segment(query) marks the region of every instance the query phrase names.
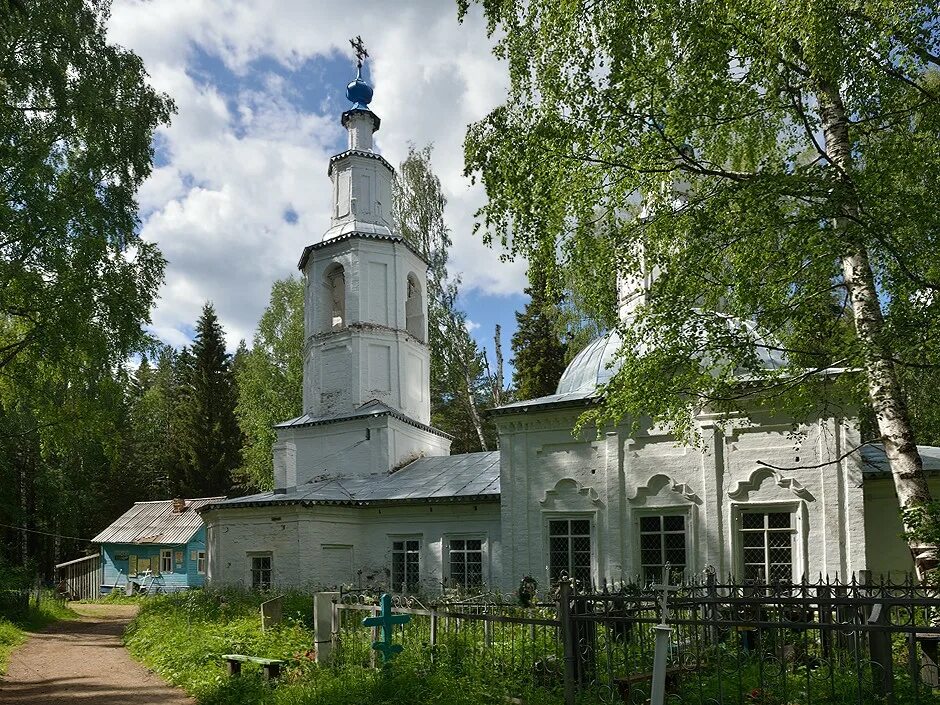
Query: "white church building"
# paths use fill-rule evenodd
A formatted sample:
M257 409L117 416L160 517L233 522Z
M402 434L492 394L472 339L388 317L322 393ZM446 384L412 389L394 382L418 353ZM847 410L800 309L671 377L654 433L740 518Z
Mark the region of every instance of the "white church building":
M328 168L334 202L330 225L320 241L305 247L299 263L306 285L303 416L277 424L274 491L214 502L200 510L207 528L208 574L211 584L240 584L251 587L376 588L432 594L446 588L513 590L526 575L544 587L564 572L585 585L658 578L665 563L691 577L709 567L745 579L785 579L823 575L846 577L861 570L898 574L912 570L884 452L871 446L850 454L860 443L857 420L822 412L814 418L757 417L727 421L704 414L697 419L704 447L678 446L666 432L647 426L633 434L628 424L572 436L578 417L596 401L597 389L615 372L616 333L595 340L571 362L553 395L492 409L500 450L451 456L449 434L430 426L426 261L396 232L391 213L393 167L373 149L373 136L381 121L368 107L373 90L359 77L346 88L353 107L342 114L349 148L331 158ZM940 448L921 448L928 471L940 471ZM626 279L621 281L622 315L637 294Z

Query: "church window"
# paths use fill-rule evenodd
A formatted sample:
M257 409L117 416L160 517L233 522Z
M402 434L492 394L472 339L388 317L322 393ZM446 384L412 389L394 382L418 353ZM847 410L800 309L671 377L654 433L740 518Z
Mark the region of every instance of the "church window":
M424 343L425 335L424 309L421 294L420 284L414 274L409 274L407 278L406 313L406 329L409 334L420 341Z
M592 549L590 519L573 519L549 519L549 576L552 583L564 577L572 578L583 587L588 587L592 584L591 573Z
M258 554L250 556L251 568L251 585L253 589L264 590L269 589L272 584L272 556L269 552L264 554Z
M687 563L686 532L686 518L683 514L641 515L639 523L640 557L643 580L647 582L658 582L663 580L663 569L666 564L670 564L670 574L667 578L674 579L684 571Z
M793 562L795 529L793 512L780 512L745 510L740 513L740 538L741 564L744 580L761 582L790 581L793 577Z
M344 270L341 266L337 265L327 273L327 283L329 294L330 328L337 331L346 325L346 291Z
M420 556L420 541L416 539L396 540L392 542L391 588L393 592L415 592L420 584L419 572Z
M461 538L459 539L450 539L448 543L449 569L451 587L470 588L483 586L483 540L478 538Z

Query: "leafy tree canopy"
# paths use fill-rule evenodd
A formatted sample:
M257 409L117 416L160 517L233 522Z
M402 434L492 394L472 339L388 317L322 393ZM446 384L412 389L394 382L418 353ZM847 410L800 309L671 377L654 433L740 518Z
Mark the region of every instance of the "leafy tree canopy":
M273 470L272 449L276 436L274 424L299 416L302 411L304 329L304 284L302 280L291 277L275 282L272 286L269 303L258 324L252 348L242 354L236 368L238 391L237 416L244 438L243 463L238 473L240 482L253 489L264 490L273 488Z
M140 57L105 40L109 3L90 0L31 0L6 9L0 29L0 161L3 165L0 195L0 368L12 375L11 362L24 356L41 357L45 363L63 362L61 370L70 374L92 367L114 367L142 344L141 324L149 320L149 312L162 277L164 262L155 245L138 238L136 190L151 171L153 130L168 121L174 106L169 98L151 89Z
M940 13L933 5L914 2L779 2L687 3L670 0L601 3L483 2L492 30L501 29L496 53L508 61L512 82L509 100L467 131L466 171L483 181L490 201L480 210L487 239L501 241L512 254L554 258L602 272L619 271L658 275L624 335L624 368L606 391L605 416L650 415L670 421L681 436L690 434L689 415L704 402L728 410L740 408L741 373L764 381L765 400L811 403L819 397L762 368L752 326L728 326L728 315L753 323L802 369L868 368L872 346L903 365L940 365L939 260L933 254L940 244L940 90L932 77L940 52ZM843 270L845 254L861 247L866 251L887 320L874 339L863 339L852 330L852 305ZM825 107L835 100L845 108L851 163L839 165ZM603 297L602 278L578 280L587 299ZM688 190L688 199L676 199L678 189Z

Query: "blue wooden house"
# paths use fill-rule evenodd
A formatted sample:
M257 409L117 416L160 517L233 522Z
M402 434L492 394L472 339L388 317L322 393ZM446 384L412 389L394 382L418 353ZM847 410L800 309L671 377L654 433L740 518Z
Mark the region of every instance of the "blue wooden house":
M94 538L93 542L101 545L102 574L101 591L103 595L115 589L124 590L130 581L151 590L169 592L202 586L205 581L207 565L206 529L197 509L224 497L196 499L178 499L135 503L131 508Z

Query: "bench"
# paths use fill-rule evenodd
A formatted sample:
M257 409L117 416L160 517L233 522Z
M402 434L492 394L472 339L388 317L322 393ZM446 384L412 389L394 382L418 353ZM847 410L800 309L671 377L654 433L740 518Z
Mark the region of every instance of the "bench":
M256 663L261 665L264 677L267 681L278 677L282 666L286 663L284 660L260 658L238 654L227 654L220 657L227 662L228 670L228 674L232 676L240 674L242 663Z

